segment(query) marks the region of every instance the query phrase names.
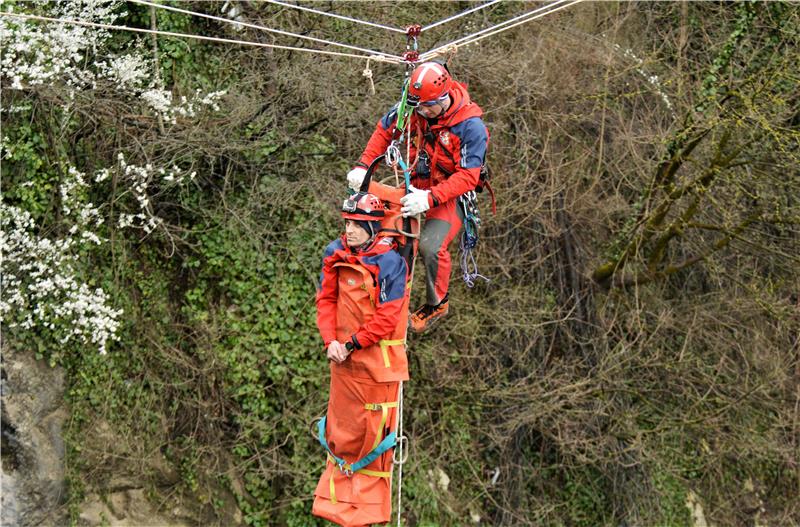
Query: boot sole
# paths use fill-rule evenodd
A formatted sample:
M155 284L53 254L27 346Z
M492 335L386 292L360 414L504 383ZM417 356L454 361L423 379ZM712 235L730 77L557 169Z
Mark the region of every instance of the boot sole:
M424 333L440 322L444 318L449 314L449 310L445 312L430 319L426 324L424 328L420 329L414 328L412 324L410 318L408 328L411 332L418 334Z

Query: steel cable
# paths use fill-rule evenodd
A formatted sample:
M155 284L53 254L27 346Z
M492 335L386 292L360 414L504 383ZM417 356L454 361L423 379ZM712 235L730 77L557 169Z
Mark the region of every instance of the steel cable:
M426 26L423 26L421 30L423 32L456 19L466 15L485 8L497 3L502 0L492 0L482 4L478 6L467 10L455 15Z
M113 30L121 30L140 33L160 35L181 38L188 38L206 41L244 45L259 47L280 49L321 54L354 58L365 60L372 60L396 64L403 63L401 58L390 58L380 55L360 55L349 53L320 50L247 41L172 32L122 26L77 20L49 17L9 12L0 12L1 16L67 24Z
M266 2L291 8L314 13L361 24L388 30L405 34L406 30L353 18L343 15L314 9L303 6L288 3L277 0L263 0Z
M383 52L359 47L318 38L266 27L246 22L242 22L223 17L188 10L156 3L145 0L129 0L132 2L138 4L190 15L251 28L274 33L286 36L313 41L319 43L341 47L373 55L379 55L394 59L401 59L401 57Z
M546 16L556 11L580 2L581 0L574 0L566 5L562 5L570 0L557 0L518 16L479 31L438 47L423 54L420 58L423 62L448 50L470 44L488 36L496 34L526 22Z

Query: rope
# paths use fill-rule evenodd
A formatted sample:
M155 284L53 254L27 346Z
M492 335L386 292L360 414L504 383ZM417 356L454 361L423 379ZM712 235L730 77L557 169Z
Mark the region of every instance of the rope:
M263 0L266 2L291 8L305 11L340 19L388 30L405 34L407 30L387 26L380 24L357 19L346 16L302 6L283 2L276 0Z
M449 43L440 46L423 54L420 60L425 60L440 53L441 51L464 45L463 43L478 36L521 19L525 19L537 13L551 9L553 6L568 1L566 0L556 0L553 2L534 9L523 14L490 27L478 31L474 33L457 39Z
M423 32L438 26L456 19L471 13L482 9L488 7L501 1L502 0L492 0L475 7L467 10L463 12L427 26L424 26L420 31Z
M267 48L272 48L288 50L354 58L365 60L372 60L398 64L403 61L380 56L370 56L347 53L279 45L206 36L130 27L68 19L55 18L35 15L7 12L0 12L0 16L4 16L41 21L61 23L112 30L121 30L139 33L151 34L182 38L189 38L197 40L244 45Z
M155 7L162 9L204 18L234 25L247 27L291 37L308 40L329 45L337 46L373 55L381 55L390 58L401 60L400 57L386 53L318 38L266 27L246 22L241 22L218 16L196 12L143 0L129 0L137 4Z
M573 0L567 4L563 4L569 0L556 0L551 3L490 27L458 39L427 52L420 57L420 61L426 61L445 52L449 52L459 47L476 42L486 37L493 35L522 24L548 15L552 13L573 5L583 0Z
M398 475L397 480L398 484L397 503L397 527L402 527L401 522L402 483L403 465L405 463L404 454L404 438L402 427L403 419L403 382L400 381L398 397L398 435L397 433L398 443L395 452L399 450L400 456L400 461L393 459L393 463L398 465Z
M368 57L367 62L364 71L363 69L362 75L368 79L370 86L370 94L373 95L376 93L373 78L373 73L370 67L370 60Z
M572 0L572 1L564 5L559 6L544 13L522 20L518 22L486 34L468 41L464 44L471 44L490 36L497 34L530 21L549 15L560 10L582 2L584 0ZM551 6L558 2L554 2Z

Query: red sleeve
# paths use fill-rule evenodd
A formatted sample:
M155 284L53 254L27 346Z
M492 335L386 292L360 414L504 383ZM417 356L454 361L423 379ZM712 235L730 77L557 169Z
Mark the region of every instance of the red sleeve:
M488 142L488 132L484 123L479 117L472 117L450 128L451 135L453 160L456 167L455 173L430 189L434 198L440 203L446 202L474 189L479 180L481 167L484 163Z
M317 324L320 335L326 347L331 341L336 340L337 308L338 287L337 274L330 258L326 257L323 261L322 271L320 277L320 287L316 294L317 317Z
M476 168L460 168L448 178L431 188L431 196L440 204L459 196L474 189L479 180L481 167Z
M371 345L391 334L397 326L401 312L403 303L403 299L399 299L393 301L378 305L375 315L363 326L361 327L355 335L359 345L363 348Z
M359 163L365 167L367 167L379 156L385 153L387 148L391 142L393 133L395 129L396 117L396 112L392 120L392 111L379 121L362 154Z

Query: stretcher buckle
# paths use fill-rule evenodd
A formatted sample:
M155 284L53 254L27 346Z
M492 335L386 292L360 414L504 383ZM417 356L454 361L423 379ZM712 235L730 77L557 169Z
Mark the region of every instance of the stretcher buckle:
M340 471L348 477L350 477L353 475L352 466L351 464L342 463L338 463L338 467Z

